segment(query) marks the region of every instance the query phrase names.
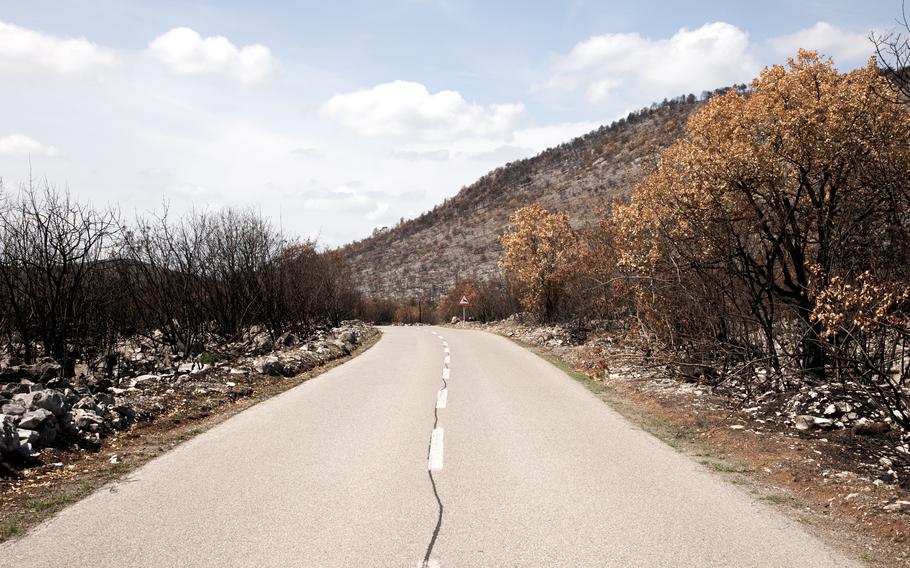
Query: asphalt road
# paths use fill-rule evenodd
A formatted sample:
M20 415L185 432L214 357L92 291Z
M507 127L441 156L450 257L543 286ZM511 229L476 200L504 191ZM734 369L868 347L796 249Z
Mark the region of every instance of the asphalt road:
M19 539L0 546L0 566L251 566L403 566L479 567L684 566L852 566L852 562L808 534L802 527L624 420L580 385L543 360L502 338L480 332L424 327L384 328L384 338L364 355L238 415L134 472L124 481L101 490Z

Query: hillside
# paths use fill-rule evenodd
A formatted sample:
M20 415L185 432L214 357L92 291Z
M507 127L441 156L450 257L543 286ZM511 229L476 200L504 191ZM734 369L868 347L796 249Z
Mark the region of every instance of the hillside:
M702 102L690 95L631 113L627 117L530 158L510 163L494 170L432 210L392 228L378 230L370 237L342 247L353 269L356 282L363 292L378 297L403 300L429 294L435 298L447 292L455 282L465 278L483 279L499 274L498 261L501 250L497 237L507 228L509 216L517 209L537 201L548 209L566 211L578 226L596 221L597 208L614 199L627 199L643 162L682 134L687 117Z

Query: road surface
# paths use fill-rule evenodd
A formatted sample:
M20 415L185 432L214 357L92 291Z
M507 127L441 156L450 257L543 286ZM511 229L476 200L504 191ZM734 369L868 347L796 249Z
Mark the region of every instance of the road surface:
M480 332L426 327L392 327L375 347L349 362L234 417L132 473L126 480L101 490L17 540L0 546L0 566L307 566L470 567L695 566L849 566L853 563L808 534L798 525L631 424L552 365L503 338Z

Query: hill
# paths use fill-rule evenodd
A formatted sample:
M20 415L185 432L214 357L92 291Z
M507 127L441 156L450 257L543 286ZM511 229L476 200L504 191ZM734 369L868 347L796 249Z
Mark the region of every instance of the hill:
M537 202L549 209L568 212L574 224L581 226L595 222L598 208L614 199L627 200L642 164L680 136L690 113L718 90L697 99L692 95L684 96L631 113L627 117L530 158L509 163L492 171L430 211L396 226L375 231L372 236L341 248L352 266L356 283L365 294L402 301L428 294L435 299L444 294L458 281L466 278L485 279L499 275L498 262L501 250L498 237L507 228L509 216L518 208Z

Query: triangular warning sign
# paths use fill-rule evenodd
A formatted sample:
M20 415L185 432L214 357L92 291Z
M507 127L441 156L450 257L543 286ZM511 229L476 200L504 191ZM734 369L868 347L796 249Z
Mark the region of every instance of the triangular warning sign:
M466 296L467 295L463 295L460 301L459 300L459 305L469 305L470 302Z

